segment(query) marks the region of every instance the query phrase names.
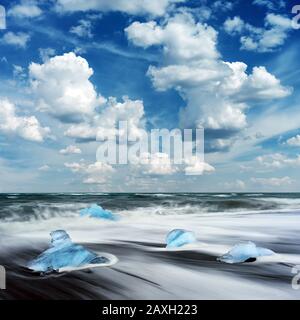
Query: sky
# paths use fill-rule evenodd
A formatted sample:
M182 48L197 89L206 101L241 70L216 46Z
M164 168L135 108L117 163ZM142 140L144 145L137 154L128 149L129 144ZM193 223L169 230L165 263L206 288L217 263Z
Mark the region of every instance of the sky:
M0 27L0 192L283 192L298 192L300 188L300 74L299 43L300 29L293 27L292 20L295 16L291 10L298 1L270 0L129 0L89 0L28 0L0 1L6 12L6 28ZM128 121L130 138L135 141L143 131L149 132L153 129L195 129L203 127L205 131L205 162L193 162L188 159L180 166L172 163L164 153L147 154L147 158L159 160L142 164L114 165L100 161L95 157L99 143L99 132L105 133L116 129L119 120ZM203 174L189 175L185 173L198 171Z

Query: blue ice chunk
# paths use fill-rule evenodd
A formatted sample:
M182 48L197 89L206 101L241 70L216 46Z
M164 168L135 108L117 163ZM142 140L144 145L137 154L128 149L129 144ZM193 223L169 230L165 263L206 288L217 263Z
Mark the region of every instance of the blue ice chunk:
M168 233L168 234L166 238L167 248L181 247L182 246L187 244L196 242L197 241L194 233L193 232L182 229L175 229Z
M51 272L56 271L64 267L78 267L82 266L86 264L107 262L109 260L107 258L98 256L94 253L86 249L82 245L74 244L69 236L66 231L62 230L58 230L50 233L51 239L51 244L50 248L46 250L35 259L34 259L28 263L27 267L33 271L47 273Z
M250 259L255 259L262 256L269 256L275 254L273 251L266 248L257 247L255 243L249 241L249 242L238 244L233 247L229 252L222 256L217 259L217 260L228 263L232 264L235 263L240 263L245 262Z
M110 211L104 209L100 206L96 204L93 204L91 207L83 209L80 211L80 215L83 216L87 216L91 217L104 219L111 220L116 220L116 216Z

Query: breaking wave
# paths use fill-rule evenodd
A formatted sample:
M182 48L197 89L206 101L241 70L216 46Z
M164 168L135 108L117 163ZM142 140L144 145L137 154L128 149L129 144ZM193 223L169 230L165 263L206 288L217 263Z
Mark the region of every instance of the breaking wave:
M0 194L0 221L4 222L45 220L53 218L63 217L65 218L78 216L80 210L94 203L100 204L104 208L120 214L123 216L150 215L183 215L192 214L196 215L219 214L241 214L265 212L272 211L284 212L300 210L300 194L265 194L261 193L251 194L210 194L206 193L196 194L128 194L109 194L99 193L95 194L91 193L85 194L81 193L63 194L56 194Z

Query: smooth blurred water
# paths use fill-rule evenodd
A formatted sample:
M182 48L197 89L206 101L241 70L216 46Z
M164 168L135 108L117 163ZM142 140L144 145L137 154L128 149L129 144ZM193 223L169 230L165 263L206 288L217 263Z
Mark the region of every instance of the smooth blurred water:
M300 299L300 292L292 288L291 283L293 277L292 268L296 265L300 265L300 194L138 194L0 194L0 265L6 266L8 275L7 290L0 292L0 298L11 299L26 298L61 299L143 299L242 299ZM48 247L50 239L49 232L59 229L67 230L74 242L81 244L95 252L105 252L113 254L119 258L119 262L111 268L100 268L89 273L78 272L45 278L34 277L24 273L23 265ZM236 244L244 241L253 241L260 247L267 248L277 253L271 260L239 265L228 265L215 260L228 251ZM166 236L172 229L183 229L192 231L197 239L197 243L175 250L166 250ZM80 216L80 210L89 206L95 202L121 217L116 222Z

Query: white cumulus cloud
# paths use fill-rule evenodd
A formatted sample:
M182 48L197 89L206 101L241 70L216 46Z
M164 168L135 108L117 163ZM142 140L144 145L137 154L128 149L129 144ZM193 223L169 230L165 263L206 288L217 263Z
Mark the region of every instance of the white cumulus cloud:
M272 13L268 13L265 18L264 23L264 27L260 28L247 23L237 16L233 18L227 18L224 24L224 28L227 33L231 35L240 35L241 49L251 51L264 52L268 52L273 51L279 47L283 45L288 37L289 33L292 29L291 19L283 15L276 14Z
M35 116L20 116L16 114L16 106L7 99L0 99L0 131L5 134L13 135L17 135L26 140L32 141L41 142L50 134L50 129L47 127L42 127L38 120Z
M127 97L123 97L123 102L118 102L116 98L111 97L103 104L99 110L99 112L93 115L88 122L84 123L71 125L65 132L66 136L80 140L95 140L102 141L108 138L107 134L118 135L122 134L118 129L118 125L121 120L127 123L128 131L128 137L129 141L134 141L141 137L145 125L144 114L144 108L142 100L132 100Z
M178 171L178 168L172 164L171 159L170 159L168 154L159 152L157 153L152 153L154 154L147 153L143 153L140 160L142 164L141 166L143 174L158 175L169 175L174 173Z
M219 54L216 48L216 42L217 32L213 28L201 23L196 23L191 15L187 13L182 13L168 19L167 23L159 26L155 21L145 22L147 23L134 22L128 27L125 29L128 39L138 46L147 47L154 45L162 45L166 56L177 61L189 59L212 59L218 57Z
M100 184L105 183L110 174L114 173L116 171L115 170L111 165L97 161L97 162L90 164L88 164L84 162L80 162L66 163L64 164L66 168L68 168L73 172L81 174L83 177L83 183L88 184Z
M201 175L204 173L211 173L215 171L215 168L209 164L201 160L194 156L188 159L185 159L186 166L184 170L186 175Z
M43 64L31 63L29 67L29 72L31 80L32 88L37 97L40 111L44 111L64 122L80 121L86 116L91 116L97 106L101 104L103 100L97 93L93 85L89 79L93 75L93 70L89 66L88 62L83 58L71 52L60 56L52 57Z
M58 152L61 152L59 153L64 155L71 154L80 154L82 153L81 149L76 146L72 145L67 146L65 149L62 149Z
M161 92L174 87L187 102L187 106L180 111L180 118L181 126L186 128L203 126L208 129L233 131L238 131L246 127L247 123L246 112L251 106L251 101L263 101L282 98L288 96L292 89L284 87L276 77L268 72L265 67L254 67L251 72L247 72L247 64L240 62L227 63L221 60L217 47L217 31L206 24L196 22L190 12L182 10L162 22L150 21L143 23L134 21L125 31L129 41L138 46L146 48L150 46L157 46L162 48L164 56L162 65L149 67L147 74L151 79L154 87ZM233 30L242 30L244 24L239 18L226 28ZM268 19L269 23L280 25L285 24L274 17Z

